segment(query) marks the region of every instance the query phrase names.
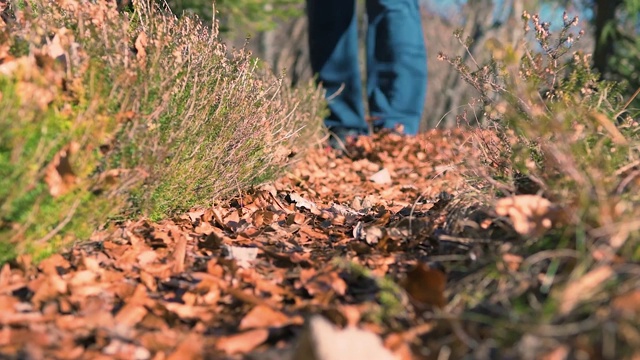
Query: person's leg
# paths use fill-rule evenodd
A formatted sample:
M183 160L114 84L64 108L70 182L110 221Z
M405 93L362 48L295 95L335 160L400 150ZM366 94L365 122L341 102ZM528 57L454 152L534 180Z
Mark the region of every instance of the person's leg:
M309 42L312 70L318 77L318 81L325 88L331 113L325 121L326 126L334 131L354 130L353 133L364 134L369 131L365 119L361 78L358 57L358 41L356 7L355 0L307 0L307 12L309 23Z
M427 61L418 0L367 0L367 12L369 24L367 39L367 93L369 100L370 114L376 121L376 125L392 129L398 124L403 124L405 133L413 135L418 131L425 101L427 78Z

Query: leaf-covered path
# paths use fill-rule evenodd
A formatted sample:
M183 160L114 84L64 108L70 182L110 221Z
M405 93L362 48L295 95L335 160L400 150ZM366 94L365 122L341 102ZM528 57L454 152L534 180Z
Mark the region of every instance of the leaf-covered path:
M400 359L458 357L468 353L478 357L492 348L481 342L489 331L481 326L462 326L456 321L447 321L456 302L456 292L469 284L481 288L489 284L473 277L469 269L482 266L483 239L464 237L466 228L477 233L494 226L492 218L474 218L470 187L459 171L464 159L476 156L467 145L470 134L462 132L430 132L411 139L389 134L381 139L362 139L350 149L350 157L337 157L335 153L316 149L276 183L205 209L195 209L174 219L157 223L141 220L116 226L34 267L26 257L0 270L0 359L273 359L290 358L297 349L296 359L311 359L300 343L304 325L317 313L339 326L355 326L379 337L387 349ZM515 271L522 259L505 251L501 258L502 271ZM519 291L504 283L499 292ZM361 340L356 335L351 346L355 349ZM486 258L494 262L495 254Z

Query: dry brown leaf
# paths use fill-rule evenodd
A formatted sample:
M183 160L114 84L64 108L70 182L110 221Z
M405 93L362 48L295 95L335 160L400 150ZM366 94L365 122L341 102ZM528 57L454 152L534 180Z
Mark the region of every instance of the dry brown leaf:
M319 241L323 241L328 240L328 236L324 233L317 230L309 226L301 226L300 231L302 233L307 235L314 240Z
M185 270L186 250L187 242L187 238L184 236L180 236L173 253L174 266L173 270L177 273L181 273Z
M235 230L237 227L241 219L239 211L235 209L234 209L228 213L224 218L225 225L229 228Z
M62 29L58 31L58 32L49 43L43 47L43 51L49 56L53 59L60 60L64 61L64 59L66 52L62 44L61 37L68 37L67 31L66 29Z
M496 202L496 213L501 216L508 216L511 220L516 231L520 234L534 236L541 235L555 224L561 220L561 210L546 199L537 195L519 195L501 199Z
M313 296L318 295L328 295L332 291L339 295L343 295L346 293L347 285L345 281L341 278L337 272L333 271L318 274L315 270L311 269L307 270L303 269L300 276L300 280L304 283L308 293Z
M293 215L293 223L300 225L304 223L306 219L306 217L304 214L300 213L296 213L294 214Z
M90 270L83 270L72 274L69 284L72 287L77 287L92 284L97 280L98 274Z
M178 333L174 330L166 329L162 331L147 332L140 335L139 339L139 343L146 348L153 352L157 352L168 353L173 350L174 350L178 343Z
M199 320L207 322L214 316L207 307L201 306L195 306L186 304L182 304L173 302L166 302L162 304L166 309L175 314L179 317L184 320Z
M444 307L446 303L444 295L447 280L445 275L442 271L430 267L423 263L419 263L415 268L408 272L406 278L402 281L402 285L410 296L411 299L422 305L440 307Z
M145 306L149 300L145 286L141 284L138 284L130 297L127 298L125 304L118 312L115 316L116 321L121 324L131 327L140 322L147 313ZM122 297L126 297L123 293Z
M367 228L366 228L364 232L365 232L365 240L367 244L372 245L378 244L378 242L386 236L386 230L383 228L376 226L371 226Z
M56 273L52 273L43 278L39 279L42 281L33 282L28 286L35 292L31 300L38 308L43 303L55 299L61 295L66 294L68 289L67 283Z
M140 274L140 281L151 291L155 291L157 290L157 286L156 279L152 275L145 271L141 271Z
M245 330L259 328L280 327L289 324L289 317L281 312L277 311L270 307L265 305L257 305L251 309L240 322L239 330Z
M206 211L203 209L196 209L198 210L194 210L187 212L187 215L190 220L195 223L195 222L199 222L199 221L204 215Z
M290 201L291 201L295 203L296 208L301 208L306 209L311 211L312 213L317 215L321 213L317 206L314 202L308 200L296 193L292 193L288 194Z
M73 188L76 182L76 176L71 166L70 157L80 149L80 144L73 142L66 146L56 154L45 170L45 176L44 180L48 186L50 194L55 197L61 196Z
M256 329L229 336L221 337L216 343L216 347L230 355L236 354L247 353L263 343L268 339L269 333L268 329Z
M143 319L148 312L146 308L143 305L132 302L126 304L123 308L119 310L115 317L116 322L120 324L124 325L128 327L133 327Z
M70 269L70 264L62 255L58 254L54 254L41 262L37 267L45 274L58 274L58 268L64 271Z
M225 249L227 256L231 259L235 260L237 265L243 268L250 268L252 263L255 261L258 255L259 251L258 247L242 247L226 245L223 245L223 249Z
M298 340L292 360L345 360L356 359L379 360L390 360L394 359L393 354L383 346L381 339L374 333L369 331L352 327L348 327L344 329L338 329L326 319L317 315L310 318Z
M204 353L203 349L204 345L203 338L196 334L189 334L178 346L174 352L169 355L166 359L169 360L198 360L204 358Z
M139 266L143 268L150 264L155 262L157 260L158 256L157 252L153 250L148 250L142 252L136 256L136 260L138 261Z
M384 185L391 184L392 182L391 176L389 170L385 168L383 168L383 169L370 176L369 180L370 180L375 183L380 185Z

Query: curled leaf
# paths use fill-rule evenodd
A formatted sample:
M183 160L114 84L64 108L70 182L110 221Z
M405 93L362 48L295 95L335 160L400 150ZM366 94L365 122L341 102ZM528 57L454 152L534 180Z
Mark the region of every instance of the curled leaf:
M540 235L553 226L553 224L561 221L561 209L543 197L536 195L519 195L498 200L495 206L497 214L501 216L508 216L513 223L514 228L519 234L532 236Z
M69 191L76 182L76 176L72 168L70 160L71 156L79 150L80 146L78 143L72 142L66 146L55 155L53 159L46 168L44 181L48 186L50 194L55 197L63 195Z

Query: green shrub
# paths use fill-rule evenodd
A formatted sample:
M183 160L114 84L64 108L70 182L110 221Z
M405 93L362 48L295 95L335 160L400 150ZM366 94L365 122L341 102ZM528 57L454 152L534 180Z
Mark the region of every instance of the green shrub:
M322 93L311 84L299 89L289 89L274 75L257 70L253 59L244 50L229 52L219 40L216 29L207 29L196 19L186 17L179 19L147 3L135 3L131 12L119 13L112 2L37 1L23 11L15 5L0 35L0 107L4 115L0 120L0 262L26 252L44 255L77 239L87 239L95 228L111 218L142 214L157 219L196 205L204 205L231 192L272 179L289 162L289 149L305 144L317 134L324 105Z
M513 346L527 334L539 335L543 329L558 329L567 323L576 324L586 319L600 325L593 328L579 328L570 336L552 336L563 343L575 346L581 341L599 346L601 324L619 321L610 311L610 299L637 285L637 279L611 263L635 263L640 245L640 197L638 191L640 128L637 121L625 113L631 99L622 99L620 84L602 80L591 68L590 55L572 51L572 45L583 34L575 30L578 20L564 16L562 29L555 34L551 33L549 24L525 12L523 16L527 37L515 47L496 42L490 45L494 50L490 62L466 64L460 59L441 54L441 58L456 68L463 78L478 90L481 107L473 112L482 116L472 120L464 113L459 119L480 127L475 132L476 146L483 155L479 160L469 159L470 175L489 201L501 197L524 194L535 194L550 200L559 209L554 228L519 237L519 242L504 244L503 248L522 257L528 266L511 273L502 271L494 280L485 269L486 287L475 301L500 307L500 316L480 321L493 327L508 326L510 331L492 333L503 347ZM592 282L585 294L571 294L584 275L592 272L609 276ZM617 351L616 356L629 355L632 344L622 334L614 334L611 340ZM521 285L520 290L495 294L497 288L514 289ZM466 48L470 43L458 32L456 36ZM463 317L474 318L477 314L468 310ZM467 310L476 305L467 303Z
M516 48L498 45L490 63L478 64L476 71L457 60L443 56L480 92L485 118L482 128L496 130L499 142L483 144L487 154L496 154L485 159L490 168L495 170L490 175L497 179L506 179L505 185L513 193L522 192L517 187L524 177L534 183L541 194L568 207L572 225L595 228L611 225L600 215L608 208L623 200L637 200L633 191L621 189L619 169L637 160L638 126L634 119L624 115L626 106L620 94L622 89L619 83L601 80L598 74L591 70L590 55L570 51L572 44L580 40L581 32L571 32L577 24L577 19L564 18L564 26L556 36L549 31L549 23L544 23L535 15L524 14L528 39ZM533 36L535 43L529 43Z

